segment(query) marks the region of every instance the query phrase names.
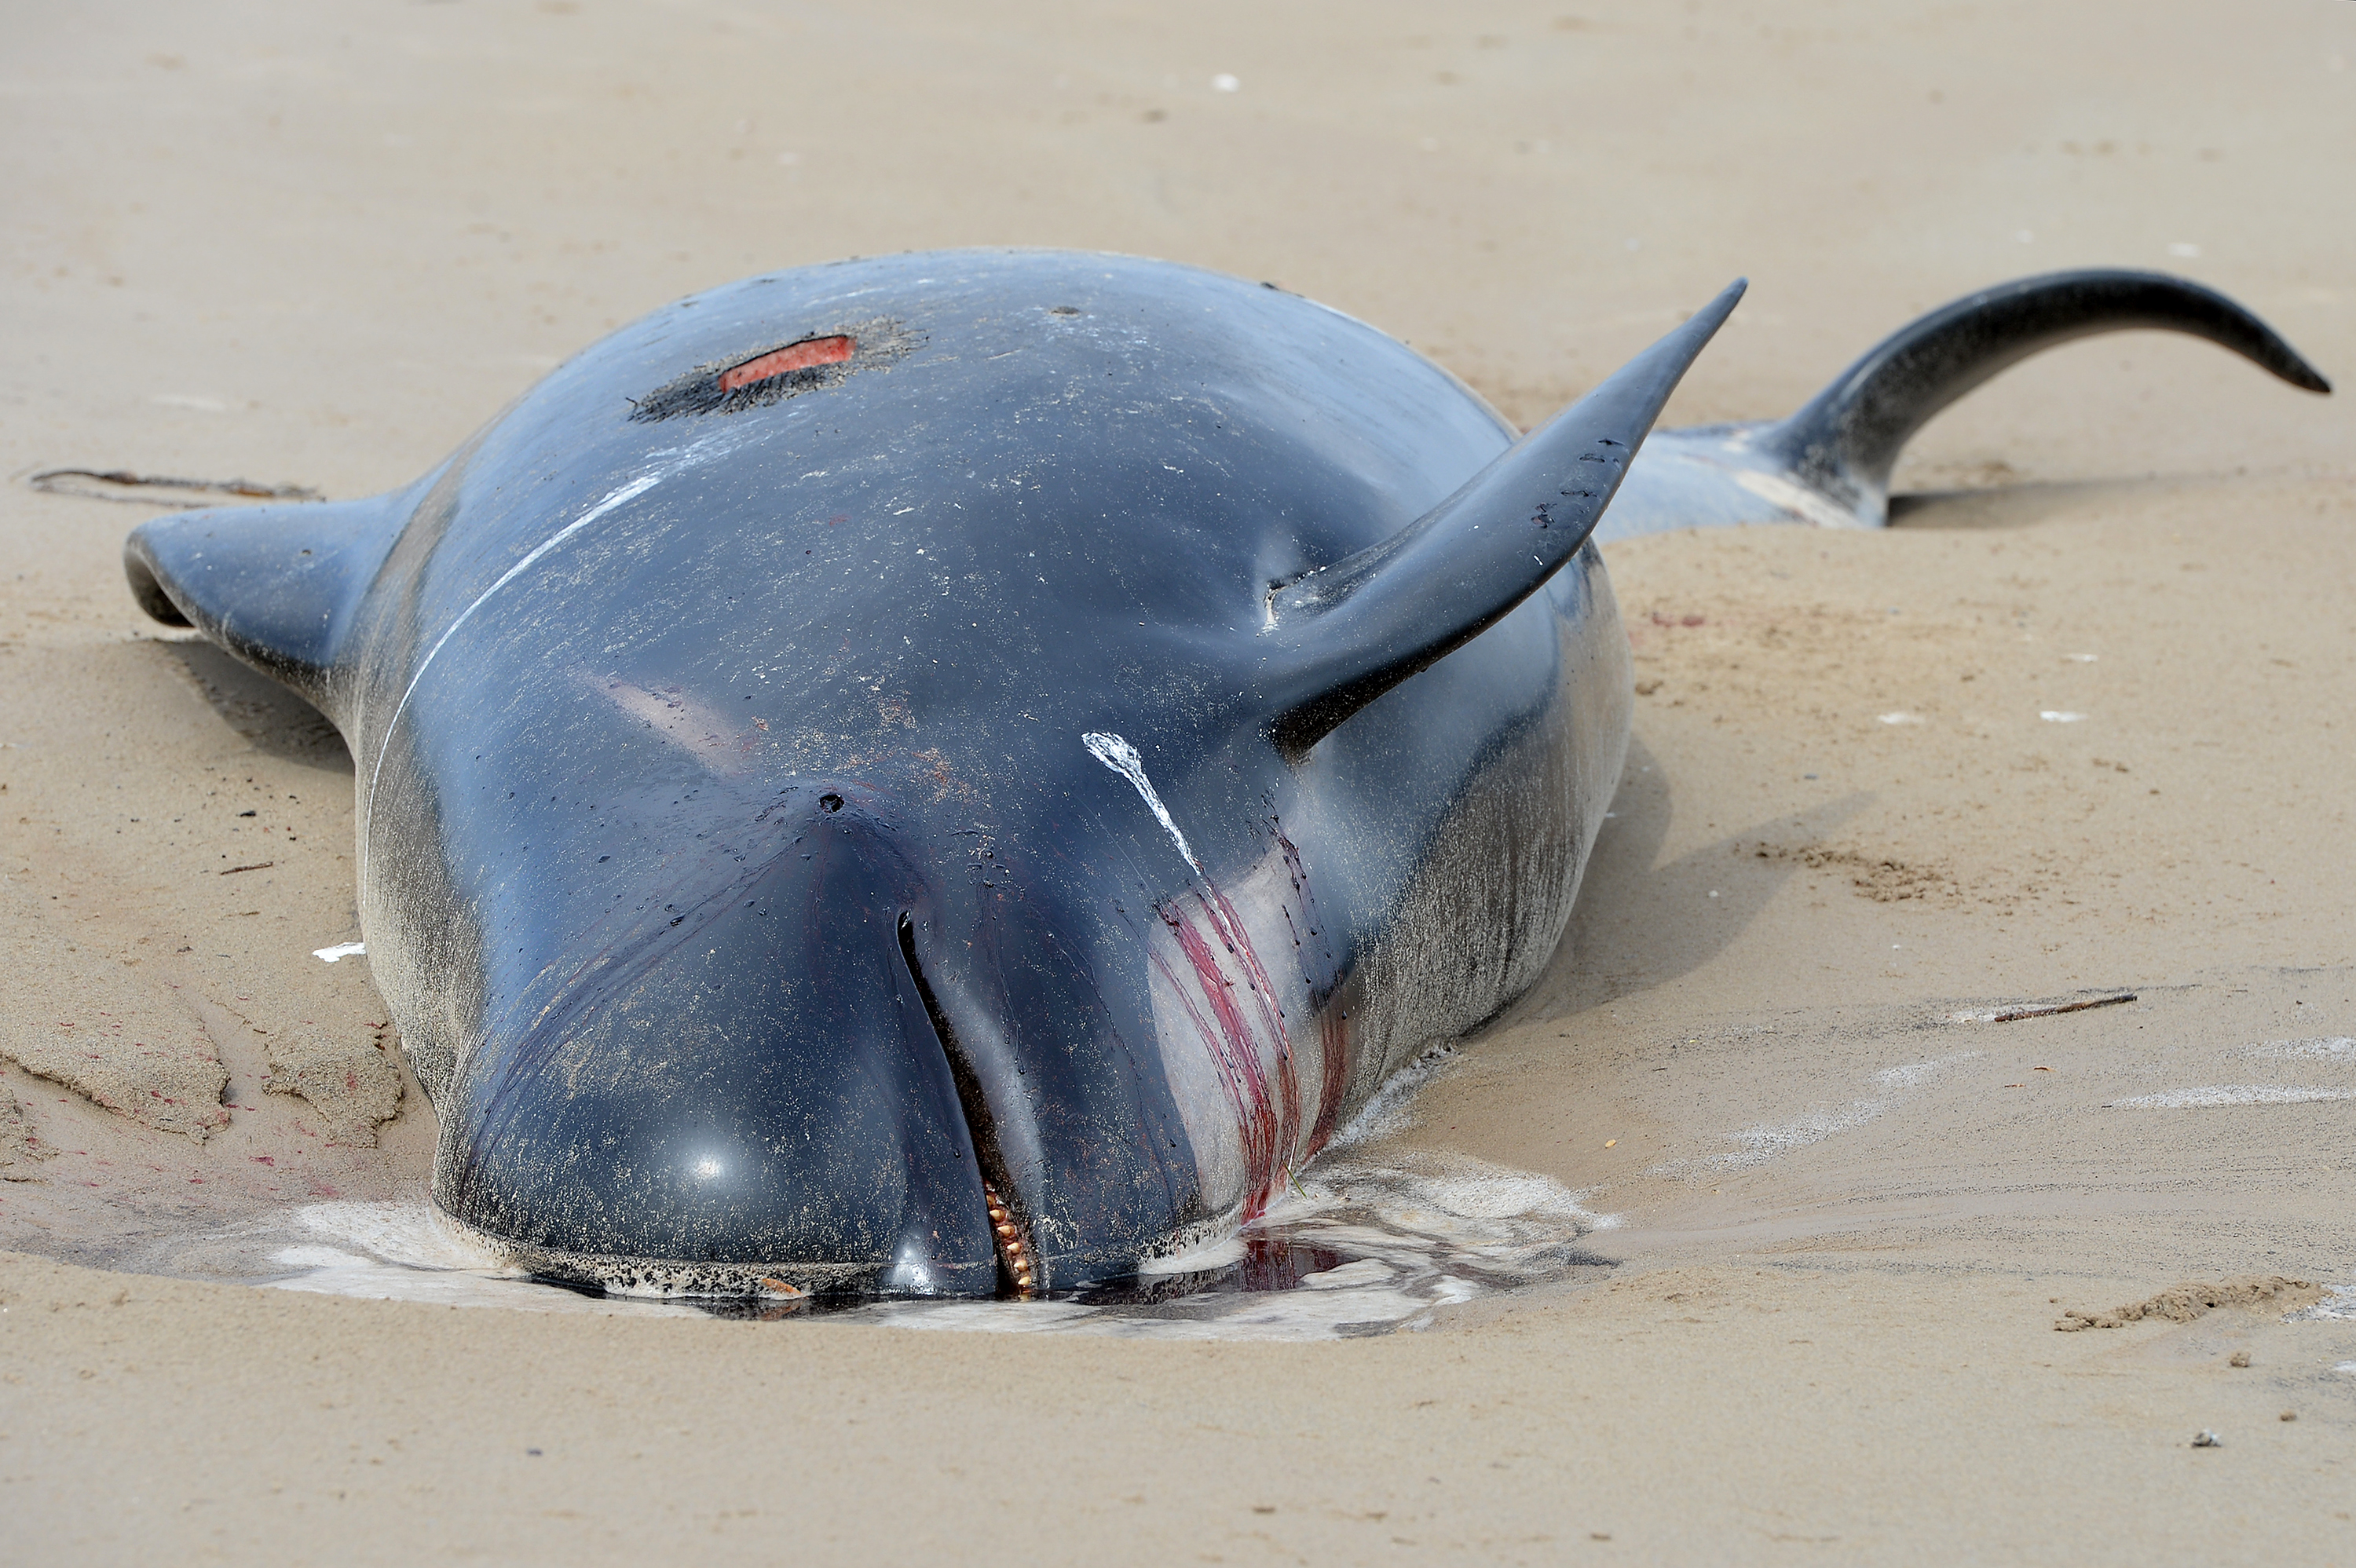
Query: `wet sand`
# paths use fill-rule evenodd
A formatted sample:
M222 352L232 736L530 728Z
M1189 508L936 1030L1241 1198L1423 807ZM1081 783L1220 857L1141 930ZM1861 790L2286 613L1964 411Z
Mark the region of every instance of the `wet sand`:
M32 7L12 19L0 170L9 219L0 537L0 1538L9 1561L669 1558L694 1541L765 1560L826 1552L1218 1560L2005 1558L2060 1562L2356 1552L2356 929L2348 800L2356 679L2356 402L2303 396L2202 343L2124 334L2011 371L1923 432L1899 471L1899 527L1872 536L1771 529L1636 540L1609 558L1638 657L1636 744L1567 942L1544 982L1426 1088L1393 1150L1541 1174L1622 1223L1581 1241L1615 1267L1445 1310L1426 1331L1313 1344L1199 1344L455 1308L224 1285L185 1241L293 1202L414 1200L434 1134L360 960L310 956L354 937L350 761L302 704L136 613L117 560L139 507L30 488L27 475L66 466L370 493L412 478L564 355L672 296L759 269L939 244L1059 244L1167 256L1284 283L1412 341L1526 423L1551 411L1740 272L1753 293L1680 391L1669 422L1783 414L1908 315L1989 281L2076 263L2175 269L2240 297L2344 386L2356 373L2356 219L2333 183L2356 121L2356 15L2344 6L1653 9L1630 16L1496 5L1462 22L1421 8L750 8L457 5ZM2183 1283L2286 1276L2335 1288L2112 1328L2054 1330ZM2002 1022L2013 1003L2136 999Z

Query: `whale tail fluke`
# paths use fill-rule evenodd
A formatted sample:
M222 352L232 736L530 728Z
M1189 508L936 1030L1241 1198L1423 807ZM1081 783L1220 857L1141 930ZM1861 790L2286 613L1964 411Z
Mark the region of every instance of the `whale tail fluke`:
M2301 389L2329 394L2330 384L2279 336L2243 306L2215 291L2168 274L2123 270L2082 270L2021 279L1969 295L1918 319L1877 344L1801 410L1753 439L1753 451L1778 455L1793 477L1875 527L1885 519L1889 480L1906 441L1940 411L2008 367L2044 349L2083 336L2126 329L2165 329L2204 338L2233 351Z
M1655 434L1595 536L1599 543L1661 531L1707 526L1800 522L1837 528L1879 528L1887 523L1889 483L1898 456L1912 436L1940 411L2011 365L2051 347L2094 334L2128 329L2169 330L2203 337L2243 356L2302 390L2329 394L2330 384L2280 336L2243 306L2212 290L2164 273L2087 269L2020 279L1966 296L1916 320L1873 347L1804 406L1783 421L1660 431Z

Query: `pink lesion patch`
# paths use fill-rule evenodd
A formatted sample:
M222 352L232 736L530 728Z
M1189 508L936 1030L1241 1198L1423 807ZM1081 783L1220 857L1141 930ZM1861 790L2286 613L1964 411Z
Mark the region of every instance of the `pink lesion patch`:
M723 371L718 379L718 389L725 394L790 372L849 361L857 351L857 340L845 334L808 339L766 352Z

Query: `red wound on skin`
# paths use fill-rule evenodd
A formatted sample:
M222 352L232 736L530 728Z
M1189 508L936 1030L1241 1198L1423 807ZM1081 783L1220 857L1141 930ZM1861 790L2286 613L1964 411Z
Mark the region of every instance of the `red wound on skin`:
M848 361L856 353L857 342L851 336L839 335L809 339L773 350L742 363L721 373L717 383L723 394L789 372Z

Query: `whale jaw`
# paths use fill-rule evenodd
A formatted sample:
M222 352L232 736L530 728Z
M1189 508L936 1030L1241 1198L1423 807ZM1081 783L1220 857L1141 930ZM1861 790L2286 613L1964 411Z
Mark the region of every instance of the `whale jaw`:
M766 1279L800 1290L988 1295L999 1286L1000 1265L972 1132L944 1050L902 955L899 922L926 901L923 883L884 825L830 790L774 822L768 854L700 893L655 894L519 1029L498 1027L460 1064L446 1093L434 1195L442 1209L545 1272L614 1287L753 1294Z

